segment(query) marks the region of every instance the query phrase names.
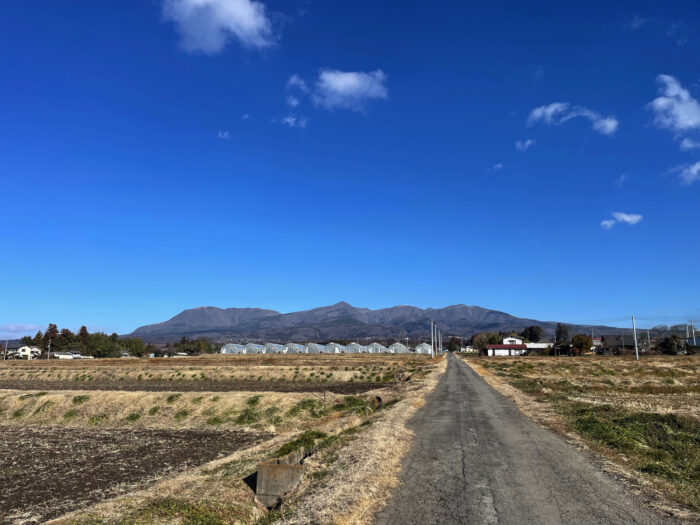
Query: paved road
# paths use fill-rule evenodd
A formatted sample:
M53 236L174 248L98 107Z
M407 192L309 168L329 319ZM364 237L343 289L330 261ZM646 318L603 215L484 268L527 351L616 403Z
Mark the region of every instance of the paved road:
M494 390L460 359L448 354L447 370L433 393L408 425L415 433L414 444L404 461L401 476L402 485L396 489L386 508L375 518L376 525L419 524L512 524L516 525L577 524L643 524L656 525L676 522L647 509L617 482L601 472L572 447L550 432L534 424L519 412L514 403Z

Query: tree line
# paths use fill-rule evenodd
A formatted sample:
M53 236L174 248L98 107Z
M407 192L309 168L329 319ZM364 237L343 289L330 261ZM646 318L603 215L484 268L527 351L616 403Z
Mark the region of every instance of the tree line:
M44 352L49 352L49 341L51 352L79 352L83 355L99 358L104 357L119 357L125 353L134 356L139 357L153 353L158 354L184 352L188 354L217 353L218 346L204 339L189 340L185 336L179 341L172 344L167 342L162 348L145 342L139 337L120 337L115 333L108 335L102 332L90 333L86 326L81 326L76 334L66 327L59 330L56 324L50 323L44 333L40 330L33 336L26 336L21 339L21 344L38 348Z

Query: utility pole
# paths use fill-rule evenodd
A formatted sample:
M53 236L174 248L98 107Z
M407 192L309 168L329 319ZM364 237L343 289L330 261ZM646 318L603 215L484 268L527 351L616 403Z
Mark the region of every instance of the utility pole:
M6 338L6 342L4 350L3 360L5 360L7 359L8 341Z
M51 351L51 338L49 339L48 348L47 359L50 359Z
M434 349L434 323L432 318L430 319L431 327L430 329L431 333L431 357L434 357L435 352Z
M695 334L694 321L692 320L690 320L691 330L692 332L693 346L696 346L696 338Z
M647 351L649 352L651 351L650 336L650 332L648 329L647 334L648 344Z
M639 356L637 340L636 324L635 319L633 314L632 318L633 326L635 349L636 360L639 360ZM623 340L623 348L624 346L624 338Z
M406 339L406 348L408 351L409 345L409 339L408 337L404 338Z

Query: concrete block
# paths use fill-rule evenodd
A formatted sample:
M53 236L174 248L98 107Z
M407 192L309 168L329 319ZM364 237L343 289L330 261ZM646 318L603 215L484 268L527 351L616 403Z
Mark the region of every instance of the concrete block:
M256 496L261 503L268 507L275 507L281 500L281 498L295 489L303 479L305 466L297 464L289 464L279 463L279 457L259 464L257 479Z

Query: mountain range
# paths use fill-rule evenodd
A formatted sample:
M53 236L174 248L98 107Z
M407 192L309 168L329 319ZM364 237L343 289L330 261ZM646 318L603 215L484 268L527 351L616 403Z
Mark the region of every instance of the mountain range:
M165 322L138 327L131 335L152 342L165 342L178 340L183 337L192 338L204 337L219 342L231 341L242 342L260 341L271 342L297 342L351 339L398 339L408 337L415 339L425 339L430 337L430 318L435 319L444 336L458 336L467 337L479 332L522 331L526 326L536 325L541 326L546 336L553 336L557 322L521 318L499 311L461 304L436 309L432 308L423 309L405 305L375 310L355 307L345 302L332 305L298 312L282 313L272 310L253 308L232 308L202 307L185 310ZM590 333L592 328L597 335L620 332L619 328L585 325L569 325L571 333L581 332Z

